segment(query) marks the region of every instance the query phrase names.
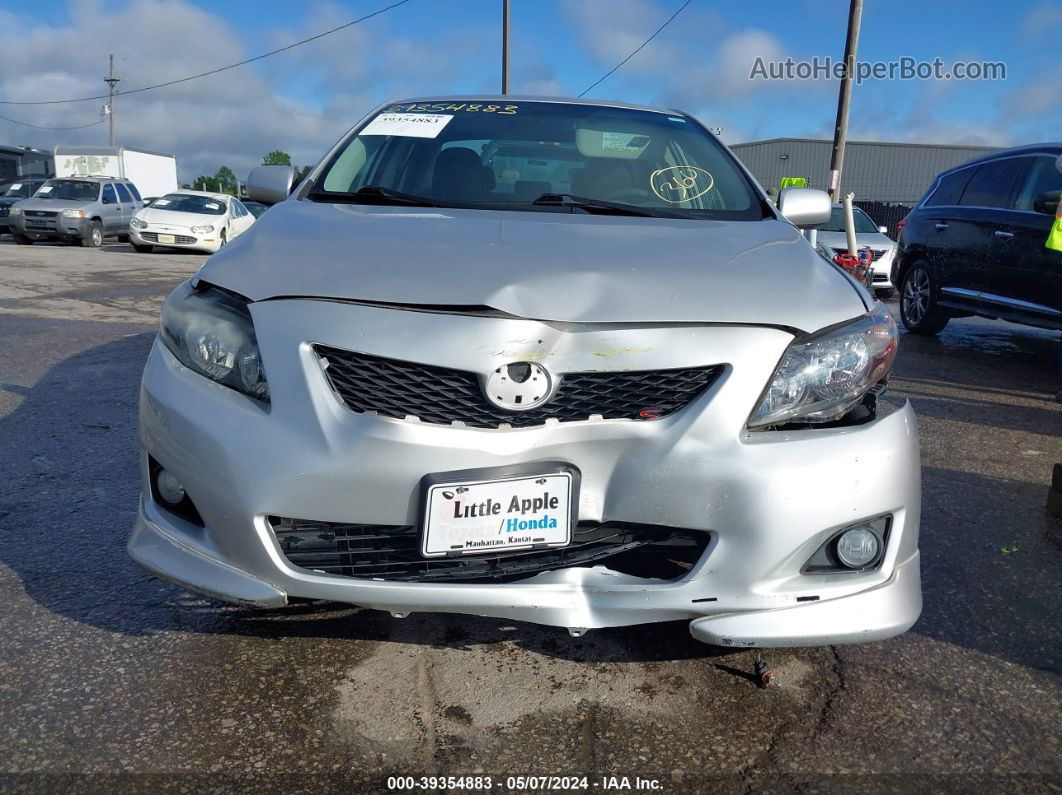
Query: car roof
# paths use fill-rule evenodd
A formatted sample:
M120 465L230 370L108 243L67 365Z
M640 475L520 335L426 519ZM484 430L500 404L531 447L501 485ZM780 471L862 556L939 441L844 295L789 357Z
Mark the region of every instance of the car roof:
M101 182L130 182L126 178L101 175L71 175L67 176L57 176L48 179L78 180Z
M481 95L458 95L405 98L392 100L384 105L401 104L455 102L466 103L509 104L516 102L531 102L561 104L571 104L645 111L674 115L676 114L689 115L680 110L627 103L610 100L599 100L575 97L555 96L479 94Z
M235 198L227 194L193 190L189 189L179 189L174 191L169 192L163 195L185 195L206 197L218 200L223 200Z
M997 151L977 157L941 172L938 176L952 173L972 166L1020 155L1043 154L1055 156L1062 154L1062 142L1045 142L1043 143L1030 144Z

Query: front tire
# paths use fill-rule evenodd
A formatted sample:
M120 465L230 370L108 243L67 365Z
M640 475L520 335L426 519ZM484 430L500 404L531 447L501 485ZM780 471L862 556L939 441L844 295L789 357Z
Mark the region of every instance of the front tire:
M911 265L905 275L901 286L900 315L904 326L910 333L924 335L933 335L943 330L950 320L950 316L947 311L937 305L931 277L927 263L920 261Z
M887 288L883 289L876 290L876 297L884 301L891 299L895 293L895 288Z
M34 240L23 234L17 233L13 233L13 236L17 244L22 245L32 245L34 242Z
M81 247L87 247L98 248L102 245L103 239L102 224L98 221L91 221L84 236L80 241Z

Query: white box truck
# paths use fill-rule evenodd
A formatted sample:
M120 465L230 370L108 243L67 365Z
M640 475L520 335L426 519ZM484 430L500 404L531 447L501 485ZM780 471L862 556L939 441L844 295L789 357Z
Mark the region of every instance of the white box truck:
M136 186L142 197L158 197L178 189L175 156L123 147L56 146L54 151L55 171L56 177L85 176L94 175L127 178Z

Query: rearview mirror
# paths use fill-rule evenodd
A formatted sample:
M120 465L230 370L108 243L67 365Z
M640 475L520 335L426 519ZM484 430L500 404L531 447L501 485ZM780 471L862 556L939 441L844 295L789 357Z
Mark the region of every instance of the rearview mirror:
M295 170L292 166L280 165L264 165L252 169L247 178L247 192L250 198L269 205L284 201L290 195L295 175Z
M832 209L832 203L828 194L824 191L809 188L795 187L788 187L781 190L778 202L778 208L782 215L794 225L800 228L816 227L830 220Z
M1055 214L1062 196L1062 191L1047 191L1037 196L1034 200L1033 207L1036 212L1052 215Z

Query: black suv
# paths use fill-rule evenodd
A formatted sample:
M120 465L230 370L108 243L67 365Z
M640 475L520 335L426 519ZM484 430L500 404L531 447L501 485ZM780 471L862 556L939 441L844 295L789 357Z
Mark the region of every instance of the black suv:
M941 173L902 224L897 254L892 267L892 281L900 287L900 313L904 326L912 333L935 334L944 328L951 317L977 315L1052 329L1062 329L1062 252L1045 248L1062 190L1062 142L1028 146L997 152Z

